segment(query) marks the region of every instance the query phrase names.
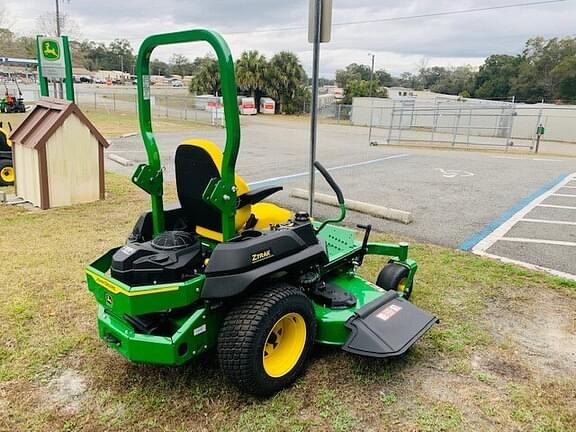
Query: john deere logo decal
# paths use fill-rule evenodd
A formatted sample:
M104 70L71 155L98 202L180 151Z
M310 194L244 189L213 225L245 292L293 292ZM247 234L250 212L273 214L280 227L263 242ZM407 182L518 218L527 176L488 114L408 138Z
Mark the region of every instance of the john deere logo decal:
M43 56L46 60L50 60L52 61L60 59L60 48L58 43L54 40L44 40L42 44L42 50Z
M112 296L108 294L106 294L105 299L106 303L111 306L112 306L113 302Z

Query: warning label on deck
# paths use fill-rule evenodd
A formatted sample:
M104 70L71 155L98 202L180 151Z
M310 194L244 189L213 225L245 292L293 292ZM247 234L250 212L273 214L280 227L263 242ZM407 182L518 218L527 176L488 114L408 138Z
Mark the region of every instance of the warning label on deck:
M390 304L392 305L387 306L376 315L379 319L386 321L388 320L400 311L402 308L401 306L394 304Z

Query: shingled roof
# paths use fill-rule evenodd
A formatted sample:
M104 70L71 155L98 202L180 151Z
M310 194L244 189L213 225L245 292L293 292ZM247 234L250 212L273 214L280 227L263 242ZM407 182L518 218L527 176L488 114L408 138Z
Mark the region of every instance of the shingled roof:
M41 98L34 108L24 120L13 132L10 137L13 142L28 147L37 149L44 146L57 129L61 126L68 117L73 114L89 129L91 133L102 147L108 147L109 143L86 117L75 103L70 101L60 99L48 98Z

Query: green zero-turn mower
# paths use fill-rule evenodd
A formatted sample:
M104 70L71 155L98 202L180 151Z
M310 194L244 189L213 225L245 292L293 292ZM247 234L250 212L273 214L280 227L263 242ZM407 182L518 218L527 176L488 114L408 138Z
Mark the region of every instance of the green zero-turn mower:
M341 190L321 163L314 164L337 195L341 213L339 219L322 222L312 221L305 212L294 213L261 200L282 188L269 186L252 191L234 171L240 143L240 130L233 59L226 43L220 35L211 31L200 29L150 36L141 44L137 61L138 109L141 132L149 162L136 168L132 181L151 195L151 210L141 215L125 245L111 250L86 268L88 286L98 302L98 328L101 339L131 361L167 365L180 365L205 352L215 350L224 373L242 391L261 396L273 394L293 382L303 370L314 343L341 346L344 351L371 357L389 357L401 355L437 321L436 317L408 303L417 266L408 256L407 244L369 243L370 226L364 227L363 241L357 241L355 231L334 224L344 219L346 209ZM226 122L226 143L223 151L207 140L188 140L178 147L175 156L175 171L179 204L163 208L163 177L160 157L152 129L149 84L149 62L152 51L157 46L191 41L207 41L217 53ZM357 275L356 270L368 253L390 257L374 284Z

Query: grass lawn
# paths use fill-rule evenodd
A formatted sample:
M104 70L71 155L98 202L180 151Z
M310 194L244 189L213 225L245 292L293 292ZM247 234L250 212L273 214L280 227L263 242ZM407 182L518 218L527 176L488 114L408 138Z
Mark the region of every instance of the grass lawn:
M316 347L306 373L294 386L265 401L245 396L227 384L212 353L181 368L170 368L131 364L98 340L96 329L96 304L86 287L82 267L108 249L123 243L139 213L148 207L147 196L123 177L107 173L107 200L69 208L40 211L0 205L2 289L0 299L0 430L13 431L357 431L480 431L491 430L576 431L576 284L531 271L431 245L414 244L410 253L419 263L413 302L439 316L441 320L404 358L388 361L359 358L334 348ZM373 281L384 260L370 258L362 270ZM175 199L173 187L168 186L167 201ZM400 240L383 235L374 235L383 240Z

